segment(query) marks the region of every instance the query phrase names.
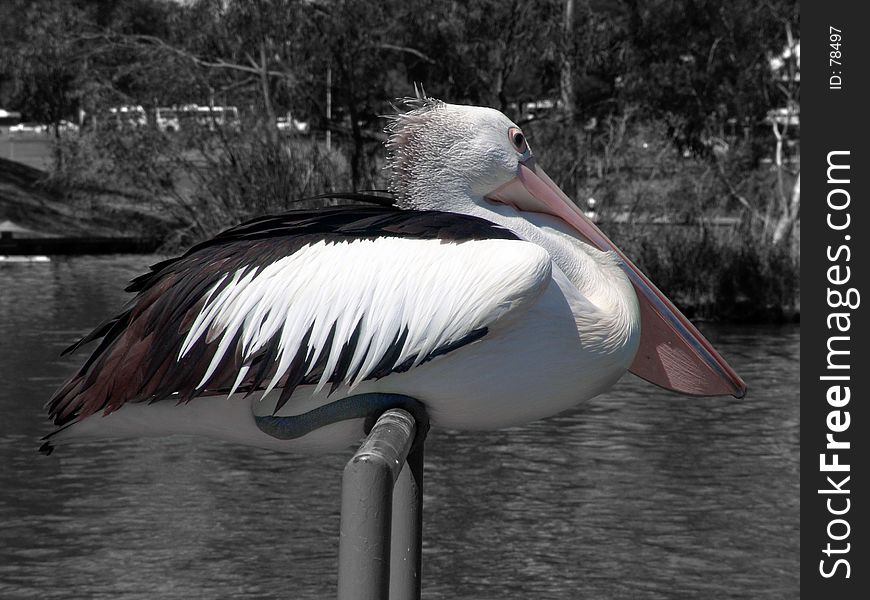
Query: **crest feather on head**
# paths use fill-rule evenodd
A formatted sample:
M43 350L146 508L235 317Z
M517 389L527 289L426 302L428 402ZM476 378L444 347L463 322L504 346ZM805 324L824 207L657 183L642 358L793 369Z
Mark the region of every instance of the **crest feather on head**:
M386 169L390 172L389 191L396 195L398 206L409 205L408 184L415 169L414 159L417 155L424 136L426 125L430 123L435 113L447 105L440 100L426 96L425 91L415 84L416 97L399 98L393 106L395 114L385 116L390 121L385 130L388 136L386 144L387 153L386 162Z

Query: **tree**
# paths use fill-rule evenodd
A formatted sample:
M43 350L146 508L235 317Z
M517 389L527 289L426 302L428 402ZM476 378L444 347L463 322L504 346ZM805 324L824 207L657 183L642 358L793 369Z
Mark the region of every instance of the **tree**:
M776 210L768 210L768 214L775 213L776 217L769 216L767 224L771 231L770 237L774 246L792 242L792 255L797 256L799 252L794 235L800 212L800 152L799 137L793 132L800 122L799 86L800 82L800 41L794 37L790 22L785 21L784 26L787 38L787 43L782 53L770 60L774 77L779 79L778 87L783 105L775 107L768 111L768 120L772 127L775 144L773 163L776 175Z
M627 0L630 44L625 85L625 100L645 107L650 114L664 117L669 123L676 144L700 155L712 152L710 138L722 135L730 122L750 126L748 142L753 143L762 126L776 88L768 63L769 54L780 50L787 41L782 21L797 22L797 4L791 0L758 3L752 0L742 0L728 4L706 0L654 0L646 2ZM766 142L753 147L747 159L756 161L765 150Z
M14 47L7 47L3 54L3 71L12 75L12 105L21 108L28 119L40 121L54 126L55 135L59 137L59 123L65 119L72 119L79 107L80 91L84 78L83 65L68 34L70 29L80 26L83 20L83 13L73 5L58 1L39 3L20 3L19 7L23 12L23 35L14 42Z

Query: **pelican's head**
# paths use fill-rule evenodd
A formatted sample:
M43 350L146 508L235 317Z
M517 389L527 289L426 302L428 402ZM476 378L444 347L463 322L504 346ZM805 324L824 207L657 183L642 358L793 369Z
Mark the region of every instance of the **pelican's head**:
M601 252L614 252L637 293L641 315L641 337L640 346L630 370L645 379L664 388L695 395L731 394L741 398L745 393L746 385L696 328L559 188L536 163L530 147L521 129L503 114L491 108L451 105L428 97L407 101L412 109L396 116L388 129L388 167L391 171L390 189L396 196L398 206L411 209L429 209L477 215L487 214L477 209L498 204L506 205L520 216L526 213L542 213L560 219L581 239Z
M532 160L531 150L520 128L500 112L491 108L448 104L431 98L406 100L412 110L396 115L386 131L390 134L387 144L390 175L390 189L396 196L398 205L404 208L435 209L468 213L466 202L482 205L490 194L516 177L520 163Z

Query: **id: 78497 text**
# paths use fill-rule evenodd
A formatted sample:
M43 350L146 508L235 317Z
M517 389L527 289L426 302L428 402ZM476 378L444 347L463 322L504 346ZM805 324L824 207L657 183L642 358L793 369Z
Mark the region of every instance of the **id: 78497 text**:
M843 43L843 38L842 31L832 26L829 26L829 44L830 48L829 55L829 66L831 70L831 74L829 78L829 90L838 90L842 89L843 75L843 70L842 66L843 60L843 51L841 47Z

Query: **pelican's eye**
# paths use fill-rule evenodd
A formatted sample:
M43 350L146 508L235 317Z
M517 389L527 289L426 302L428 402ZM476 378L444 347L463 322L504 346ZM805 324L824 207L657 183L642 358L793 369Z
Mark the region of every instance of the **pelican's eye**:
M526 155L530 153L530 151L525 137L521 130L515 127L511 127L508 131L508 136L511 143L515 150L521 154Z

